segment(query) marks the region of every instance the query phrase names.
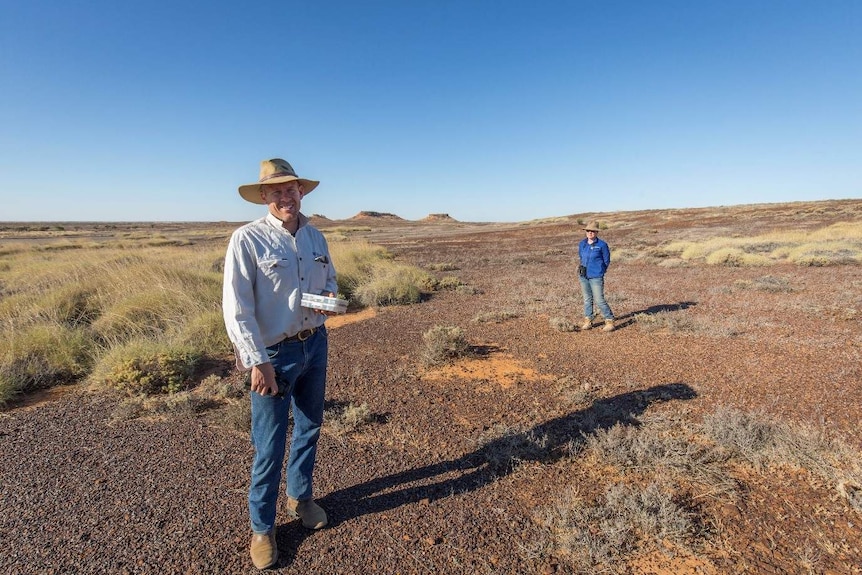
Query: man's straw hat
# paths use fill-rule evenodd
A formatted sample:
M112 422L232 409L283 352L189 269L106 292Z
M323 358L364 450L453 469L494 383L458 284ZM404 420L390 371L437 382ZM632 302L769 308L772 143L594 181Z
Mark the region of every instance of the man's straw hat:
M582 228L585 231L594 231L598 232L599 230L599 225L597 221L593 220L593 221L588 222L586 226Z
M284 160L279 158L276 158L262 161L260 167L260 177L257 183L242 185L237 189L242 198L249 202L262 205L266 203L260 196L261 184L273 184L293 181L297 181L302 185L303 191L303 196L308 194L318 186L319 181L304 179L298 177L290 164Z

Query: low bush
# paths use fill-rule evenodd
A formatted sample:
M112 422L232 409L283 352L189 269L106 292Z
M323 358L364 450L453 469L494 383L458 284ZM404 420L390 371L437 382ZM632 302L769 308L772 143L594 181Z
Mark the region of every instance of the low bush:
M178 392L188 387L202 354L196 350L185 346L168 344L156 341L138 340L124 345L114 347L101 359L92 376L97 381L131 396Z
M554 329L561 332L573 332L577 330L577 325L568 318L562 317L552 317L549 321L550 326Z
M442 290L455 290L464 285L462 281L458 278L454 276L446 276L437 281L437 289Z
M450 326L434 326L423 334L424 347L421 355L424 365L431 366L444 364L452 360L469 354L470 347L461 328Z
M327 429L336 435L345 435L356 431L373 421L374 417L366 402L361 403L363 404L357 405L352 403L341 409L336 412L332 412L327 415L325 419Z

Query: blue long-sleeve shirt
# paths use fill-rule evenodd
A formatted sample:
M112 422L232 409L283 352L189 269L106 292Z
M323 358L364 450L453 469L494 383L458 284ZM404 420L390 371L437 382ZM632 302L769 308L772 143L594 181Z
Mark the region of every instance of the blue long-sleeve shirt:
M610 250L608 244L598 237L591 245L586 237L579 242L579 256L581 264L586 266L586 270L587 278L594 278L604 276L610 264Z

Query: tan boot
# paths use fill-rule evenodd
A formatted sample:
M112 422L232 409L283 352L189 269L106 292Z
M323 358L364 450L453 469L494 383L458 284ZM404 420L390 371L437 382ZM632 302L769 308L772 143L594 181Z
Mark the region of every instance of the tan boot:
M327 525L328 519L325 511L311 499L300 501L292 498L288 498L288 509L294 516L300 518L304 527L311 529L321 529Z
M581 330L587 330L591 329L592 325L592 319L585 316L584 321L584 322L581 326Z
M251 539L250 552L251 558L254 565L257 569L266 569L276 564L278 559L278 554L275 533L275 528L270 533L264 534L253 534Z
M613 319L606 319L602 331L607 332L613 331L615 328L615 324Z

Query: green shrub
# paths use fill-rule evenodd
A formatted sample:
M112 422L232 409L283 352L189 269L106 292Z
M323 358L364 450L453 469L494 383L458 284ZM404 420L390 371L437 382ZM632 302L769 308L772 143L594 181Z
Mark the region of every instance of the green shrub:
M94 378L107 386L132 395L146 395L162 393L173 393L186 389L202 356L200 352L185 346L172 347L163 343L147 341L136 341L125 345L114 347L101 360L94 373Z
M366 242L342 242L330 246L330 251L337 274L338 291L347 297L352 298L356 289L361 285L369 281L374 276L374 267L381 262L392 261L392 255L383 248Z

